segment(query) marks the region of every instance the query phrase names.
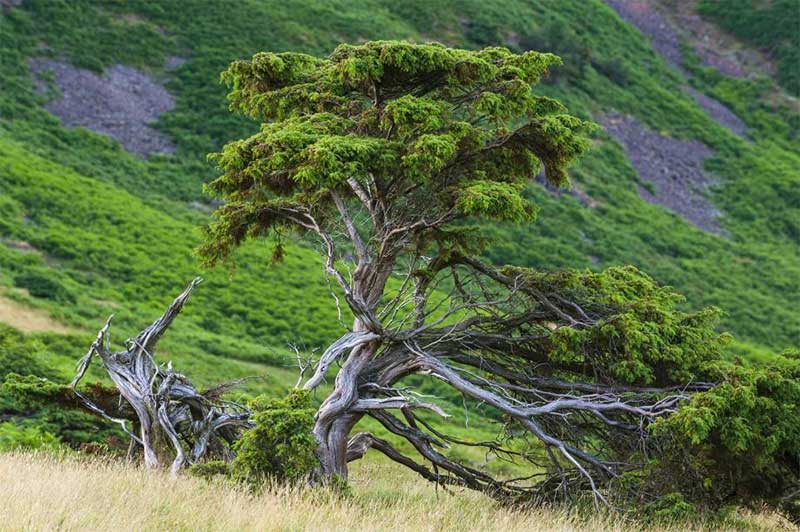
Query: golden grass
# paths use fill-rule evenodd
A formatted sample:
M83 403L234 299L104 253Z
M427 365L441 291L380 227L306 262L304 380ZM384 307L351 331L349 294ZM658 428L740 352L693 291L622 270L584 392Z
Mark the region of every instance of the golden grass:
M436 491L428 484L389 464L367 461L354 468L352 482L354 495L346 498L329 496L303 488L275 488L256 496L222 483L211 483L185 476L174 478L118 463L27 454L0 454L0 530L201 530L215 531L234 530L401 530L405 531L476 530L530 531L535 530L629 530L635 528L618 519L602 518L582 522L561 511L542 510L519 512L500 507L479 494L464 491L456 497ZM778 521L756 516L747 523L754 529L770 529ZM685 530L686 526L675 526L674 530Z

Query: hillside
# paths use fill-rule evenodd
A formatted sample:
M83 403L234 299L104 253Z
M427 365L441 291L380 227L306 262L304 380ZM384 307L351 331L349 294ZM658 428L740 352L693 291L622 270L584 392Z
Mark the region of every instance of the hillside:
M796 97L800 95L800 26L800 8L795 0L780 0L769 2L743 2L735 0L703 0L697 5L700 14L716 22L723 28L762 50L776 63L775 70L777 81Z
M719 17L723 3L700 2L699 11L671 14L669 1L450 0L441 2L370 0L342 1L244 1L234 4L199 0L153 1L24 0L0 3L0 307L14 309L10 325L33 332L13 342L14 350L32 350L51 376L65 381L106 316L115 312L114 339L122 340L148 323L198 273L206 279L164 342L164 356L202 384L254 374L268 377L247 384L247 392L277 391L293 384L297 373L286 343L308 350L323 346L342 332L313 241L291 241L284 263L271 265L269 246L258 242L238 253L236 268L201 271L193 252L212 207L201 186L216 175L205 155L254 130L257 124L229 112L218 73L233 60L264 50L297 50L319 55L329 53L339 42L378 39L434 40L469 48L497 45L556 52L566 64L553 72L541 91L564 102L574 114L601 124L591 151L573 170L573 190L550 190L534 182L528 192L541 208L537 222L525 226L491 224L488 260L549 269L566 266L595 269L629 262L686 294L689 309L715 304L725 311L723 326L736 336L730 353L755 359L800 343L800 160L800 107L789 86L777 84L744 33ZM720 38L701 48L702 32L710 31L711 19L737 35L712 27Z

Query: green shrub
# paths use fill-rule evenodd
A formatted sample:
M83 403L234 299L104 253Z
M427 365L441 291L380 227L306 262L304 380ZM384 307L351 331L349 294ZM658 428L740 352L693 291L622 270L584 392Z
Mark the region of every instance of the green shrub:
M302 390L292 390L287 397L278 399L261 396L253 401L255 427L245 433L236 446L237 456L231 465L231 475L233 479L246 483L253 487L258 487L268 480L283 482L297 480L309 476L317 462L314 453L317 443L312 433L315 410L312 406L309 392Z
M58 282L52 278L52 275L38 272L28 272L16 276L14 279L15 286L26 289L34 297L48 299L61 302L72 303L76 302L74 294Z
M11 373L22 374L32 374L40 377L55 378L55 372L51 369L44 366L36 355L40 353L43 347L39 342L30 339L20 332L10 327L0 324L0 378Z
M189 473L200 478L207 480L217 477L226 477L230 475L231 469L229 464L221 460L213 460L194 464L189 468Z
M678 492L686 501L702 509L718 510L731 505L758 507L763 504L782 510L800 523L800 352L788 352L757 367L751 367L728 363L716 363L709 371L709 378L721 384L710 390L696 395L674 415L659 420L654 427L655 435L662 440L662 459L650 476L651 490Z
M674 492L666 495L646 507L646 514L658 522L663 522L690 521L698 519L700 516L696 505L687 501L681 493Z
M57 436L60 441L74 448L78 448L85 443L104 443L117 442L121 447L124 435L118 427L88 412L68 387L33 375L22 376L10 372L0 384L0 418L19 425L34 426L43 431ZM120 416L130 417L131 413L115 411L118 403L118 394L116 390L93 384L84 391L92 401L105 407L109 411L114 411Z
M63 452L66 448L57 436L43 430L39 426L24 425L9 421L0 423L0 452L5 452L17 450L38 450Z

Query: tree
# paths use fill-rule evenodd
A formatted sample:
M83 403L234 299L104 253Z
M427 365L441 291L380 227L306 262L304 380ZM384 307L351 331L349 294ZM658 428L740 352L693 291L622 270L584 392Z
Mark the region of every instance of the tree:
M341 366L314 420L321 477L347 479L347 464L373 448L435 483L470 487L503 499L552 500L590 491L596 503L608 500L608 487L647 464L651 422L673 413L694 393L712 388L700 378L706 364L717 359L724 338L714 331L715 309L686 314L677 308L681 297L629 266L600 273L568 271L540 272L514 267L495 268L477 258L485 244L475 220L530 221L536 212L524 189L542 167L547 180L558 187L568 184L567 167L588 147L592 125L570 115L558 101L534 93L534 85L560 60L554 55L530 51L518 56L501 47L470 51L400 42L370 42L359 46L341 45L326 59L295 53L258 53L249 61L235 61L221 76L230 86L231 107L263 122L258 134L230 143L212 157L222 173L207 189L223 202L200 250L208 265L227 260L243 241L272 234L276 239L274 258L279 261L288 232L312 237L321 243L324 270L346 332L323 352L303 386L310 391L320 386L336 362ZM443 434L420 411L446 414L439 404L421 399L408 384L413 374L439 380L467 400L491 407L513 441L466 442ZM449 443L481 446L498 455L535 462L534 474L523 479L500 479L445 455L441 449ZM351 434L364 415L374 418L390 433L409 442L425 461L420 462L370 433ZM521 450L530 437L539 453Z

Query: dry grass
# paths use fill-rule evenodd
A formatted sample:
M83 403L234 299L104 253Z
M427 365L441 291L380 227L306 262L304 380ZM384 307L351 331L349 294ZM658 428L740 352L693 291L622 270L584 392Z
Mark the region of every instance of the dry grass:
M29 307L0 295L0 322L8 324L20 330L28 332L51 332L66 333L75 331L52 319L47 312Z
M456 497L435 492L431 486L402 471L382 463L366 462L353 470L353 497L337 498L297 488L276 488L256 497L226 485L185 477L175 479L121 464L24 454L0 454L0 480L2 484L0 503L0 528L4 530L325 530L527 530L631 530L621 520L604 518L580 522L563 512L544 510L517 512L499 507L477 493L465 492ZM757 516L747 520L750 528L773 528L777 521ZM685 531L685 525L674 527Z

